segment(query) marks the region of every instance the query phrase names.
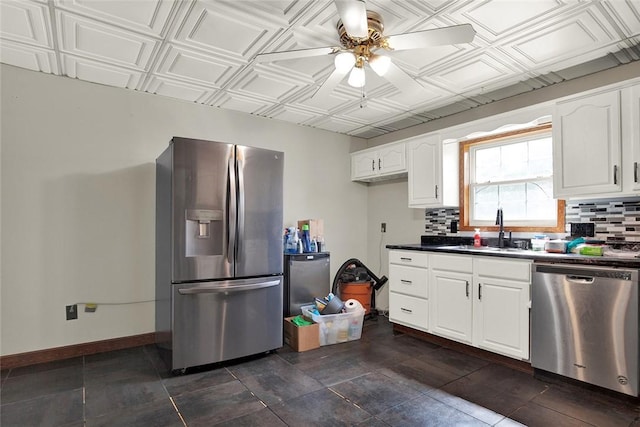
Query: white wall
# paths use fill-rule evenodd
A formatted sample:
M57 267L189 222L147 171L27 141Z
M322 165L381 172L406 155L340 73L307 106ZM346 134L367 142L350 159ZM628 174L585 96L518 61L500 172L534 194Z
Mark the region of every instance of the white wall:
M95 313L80 313L77 321L65 321L64 306L78 302L134 302L154 299L155 160L174 135L243 144L285 151L285 226L305 218L324 218L327 243L332 254L332 276L343 261L354 256L366 262L367 208L367 187L350 181L349 151L365 146L365 141L338 134L162 97L88 83L2 65L0 69L2 90L1 109L1 327L0 354L6 355L155 331L153 302L119 305L99 305Z
M385 246L389 244L397 244L420 243L420 236L424 234L425 224L425 209L408 209L408 199L407 178L391 180L369 184L368 206L368 226L367 230L368 242L367 259L369 260L367 266L375 273L380 275L388 275L388 251ZM376 293L376 308L383 310L388 309L388 283ZM386 233L381 233L381 222L386 222Z

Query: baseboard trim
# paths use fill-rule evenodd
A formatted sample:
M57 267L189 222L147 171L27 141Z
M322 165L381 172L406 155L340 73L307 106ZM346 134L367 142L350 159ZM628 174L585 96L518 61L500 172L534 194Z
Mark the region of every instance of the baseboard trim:
M104 340L47 349L4 356L0 356L0 367L2 370L15 368L66 359L116 350L155 343L155 333L150 333Z
M393 328L394 332L404 333L429 342L464 353L486 360L490 362L496 363L524 372L529 374L533 374L533 369L527 361L518 360L464 344L424 332L413 329L399 324L393 323Z

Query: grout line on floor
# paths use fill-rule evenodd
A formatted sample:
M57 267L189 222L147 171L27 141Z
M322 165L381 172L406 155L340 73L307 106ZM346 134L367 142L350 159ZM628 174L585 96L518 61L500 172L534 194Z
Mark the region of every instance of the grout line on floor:
M174 397L169 396L169 400L170 400L175 410L178 415L184 426L185 427L187 427L187 424L179 410L173 398Z

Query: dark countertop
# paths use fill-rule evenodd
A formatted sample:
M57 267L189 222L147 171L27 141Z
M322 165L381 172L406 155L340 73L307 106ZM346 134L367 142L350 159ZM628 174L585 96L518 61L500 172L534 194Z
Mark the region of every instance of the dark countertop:
M493 241L489 239L482 241L483 247L479 248L473 248L473 238L459 237L422 236L421 244L412 244L386 245L387 249L421 251L486 256L532 260L536 262L542 262L572 264L582 264L598 266L616 267L640 269L640 258L625 258L601 256L589 256L574 254L562 254L511 248L501 249L496 248Z

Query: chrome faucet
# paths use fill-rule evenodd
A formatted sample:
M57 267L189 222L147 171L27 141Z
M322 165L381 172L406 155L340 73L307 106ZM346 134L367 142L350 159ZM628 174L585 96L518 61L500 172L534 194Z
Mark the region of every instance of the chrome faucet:
M495 225L499 225L498 244L499 249L504 247L504 227L503 216L503 212L502 208L498 208L497 213L497 215Z

